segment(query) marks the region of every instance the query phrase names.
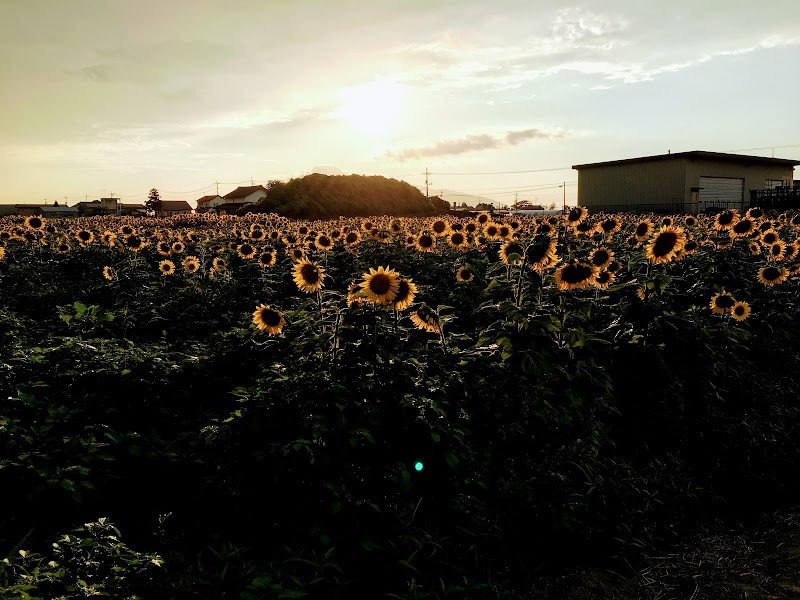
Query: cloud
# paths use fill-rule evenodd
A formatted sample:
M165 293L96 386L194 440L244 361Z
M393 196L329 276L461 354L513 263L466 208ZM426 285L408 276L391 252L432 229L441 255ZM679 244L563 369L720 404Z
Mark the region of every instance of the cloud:
M387 151L383 157L402 161L423 158L453 155L517 145L531 139L561 139L572 137L573 133L561 130L554 130L550 131L533 128L524 130L508 131L501 135L480 134L468 135L458 139L440 141L431 146L416 148L408 148L395 151Z

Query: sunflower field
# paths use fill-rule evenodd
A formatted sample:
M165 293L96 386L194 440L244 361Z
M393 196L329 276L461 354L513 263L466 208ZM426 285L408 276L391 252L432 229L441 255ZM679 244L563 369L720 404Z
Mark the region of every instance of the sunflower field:
M382 598L517 598L541 575L576 565L609 565L671 543L709 515L737 518L796 499L800 455L799 214L726 211L714 216L590 215L578 207L564 215L533 217L360 218L310 222L263 214L242 217L184 216L167 218L97 217L50 221L40 217L0 218L0 523L0 598Z

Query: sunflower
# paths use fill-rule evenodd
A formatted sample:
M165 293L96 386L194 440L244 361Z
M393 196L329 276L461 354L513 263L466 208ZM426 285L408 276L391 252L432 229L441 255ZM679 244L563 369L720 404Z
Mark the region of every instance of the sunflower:
M761 269L758 273L758 281L767 286L771 286L784 283L788 276L788 270L782 267L770 266Z
M689 215L690 216L686 216L684 220L684 224L688 227L694 227L698 222L697 218L695 216Z
M440 333L441 330L438 317L435 313L423 305L410 315L411 321L416 325L418 329L434 333Z
M560 290L581 289L588 287L597 276L598 269L592 265L586 263L573 261L565 264L558 268L555 273L555 277L556 283Z
M671 226L675 223L673 223L673 218L671 217L664 217L661 222L662 227L663 226Z
M557 243L555 239L547 235L540 235L527 247L526 252L528 264L534 271L542 272L554 264L557 258L556 251Z
M730 229L730 235L734 238L746 236L756 230L756 223L751 219L746 217L736 222Z
M168 242L163 241L156 243L156 249L159 254L163 256L168 256L171 251L171 246Z
M584 221L588 215L588 211L585 207L577 206L569 211L564 217L565 223L573 227Z
M648 219L639 222L636 226L634 235L635 235L637 241L641 242L649 238L653 231L653 223Z
M38 216L30 216L25 219L25 226L33 230L38 231L43 229L45 225L45 220Z
M611 260L605 268L605 270L613 274L618 273L622 268L622 264L615 260Z
M302 259L293 267L293 278L299 290L308 293L312 293L319 290L324 286L323 281L325 276L324 269L318 265L306 259Z
M450 226L448 222L442 219L437 219L432 223L431 228L434 234L438 236L444 236L449 232Z
M606 270L602 270L597 274L596 278L591 281L592 285L598 288L603 289L607 289L609 286L613 282L615 278L615 274Z
M449 234L448 238L448 242L451 246L455 248L460 249L466 246L467 242L467 239L463 232L456 231Z
M102 270L103 277L108 280L111 281L115 279L115 273L111 267L109 266L104 266Z
M771 228L762 233L760 240L763 245L769 246L779 241L780 239L777 232Z
M784 251L786 247L785 242L779 240L768 246L767 251L770 260L783 260Z
M525 249L519 242L509 241L502 245L499 251L499 255L504 265L515 264L519 264L521 263L525 253ZM515 254L517 258L511 259Z
M332 238L324 234L320 234L316 239L314 243L317 249L324 252L332 249L334 244Z
M265 250L260 254L258 258L258 262L259 266L264 267L269 267L274 265L276 261L276 257L274 252L270 250Z
M748 209L746 213L746 217L752 219L757 219L762 218L764 214L762 209L757 207L753 207Z
M90 244L94 239L94 235L91 231L84 229L80 229L76 235L76 237L81 244Z
M361 238L358 231L349 231L344 237L344 241L347 246L353 246L359 243Z
M367 220L362 222L361 226L364 232L370 232L374 227L374 223L373 225L372 221Z
M367 301L365 295L358 282L354 282L349 285L346 299L348 308L353 304L360 305L365 304Z
M70 245L64 241L63 241L61 242L60 242L56 249L58 253L64 254L69 253L71 249Z
M304 249L299 247L292 248L288 250L287 249L287 253L291 259L295 262L300 262L306 259L306 254Z
M168 260L162 260L159 264L159 269L163 276L174 274L175 270L175 265L172 261Z
M738 321L743 321L747 319L751 313L751 309L748 303L741 301L737 301L731 309L730 312L732 318Z
M786 261L791 260L795 258L798 252L798 244L795 240L795 242L791 244L786 244L785 248L783 253L782 260Z
M682 228L678 227L662 227L646 248L646 257L654 264L669 262L684 246L686 242L686 236Z
M473 234L477 231L479 227L478 223L474 222L469 222L464 225L464 231L469 234Z
M589 258L589 262L600 269L605 269L611 261L614 255L613 251L603 248L597 248L590 253Z
M573 226L573 230L576 235L584 236L588 236L594 231L594 227L587 221L583 221L585 222L580 222Z
M125 241L125 245L130 251L137 252L144 248L146 244L144 240L139 236L135 234L131 234L126 237Z
M182 266L185 272L190 273L194 273L200 269L200 263L197 257L193 256L186 256L182 262Z
M252 314L253 318L252 322L257 326L259 330L264 331L271 335L280 333L285 324L285 320L281 312L261 303Z
M227 269L227 264L225 260L219 257L215 257L212 262L212 268L217 272L223 272Z
M538 224L534 232L536 235L541 234L550 235L554 235L557 233L554 227L550 223L546 222L541 222L543 223Z
M498 232L497 237L504 240L509 238L513 234L512 230L510 226L501 224L498 228Z
M717 230L724 230L729 229L735 225L740 218L736 209L731 209L729 210L725 210L717 214L714 221L714 228Z
M490 221L491 217L489 213L484 212L480 214L479 214L476 220L481 227Z
M761 253L761 245L755 242L751 242L748 247L751 254L753 255L757 255Z
M736 303L735 298L727 291L724 290L716 294L712 297L709 305L713 313L718 315L722 315L730 311Z
M251 259L255 256L256 252L256 248L249 243L245 243L240 245L238 249L238 253L242 258L247 260Z
M687 239L683 249L681 251L683 255L688 255L693 253L697 251L699 247L698 242L694 239Z
M474 273L466 267L460 267L457 272L456 277L457 282L462 283L467 283L472 281L474 277Z
M620 229L621 225L616 219L612 218L607 218L600 222L599 229L602 233L606 235L610 235L614 233Z
M417 287L410 278L405 278L400 280L397 293L395 297L393 305L397 311L404 310L411 305L415 297L417 291Z
M427 233L423 233L417 237L415 245L417 249L421 252L432 252L435 247L436 243L435 238Z
M368 273L363 274L363 282L359 285L364 291L369 301L374 304L385 305L391 304L395 298L399 289L400 276L397 272L391 269L380 266L377 270L370 268Z
M484 225L484 235L490 240L499 238L499 226L495 223L491 222Z

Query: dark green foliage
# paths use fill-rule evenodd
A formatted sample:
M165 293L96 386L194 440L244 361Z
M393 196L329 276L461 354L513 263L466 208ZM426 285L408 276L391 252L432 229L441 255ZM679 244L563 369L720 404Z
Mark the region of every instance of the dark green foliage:
M461 253L438 241L435 256L407 249L400 238L386 245L367 239L353 253L339 246L317 260L326 267L326 284L319 296L299 293L291 278L292 262L280 251L277 265L266 270L223 249L228 270L209 278L210 248L205 241L191 245L203 266L200 273L160 276L153 247L136 254L93 245L61 256L14 239L0 267L0 489L5 490L0 529L0 597L76 597L89 585L111 597L176 598L496 598L501 590L524 590L536 572L618 558L627 560L673 537L707 513L737 517L796 498L800 429L796 282L769 290L756 281L758 260L747 253L703 249L677 263L654 267L642 259L642 250L612 246L624 268L611 288L561 292L550 275L500 263L497 242ZM379 265L389 265L418 284L418 297L442 320L442 335L419 331L401 313L345 303L348 284ZM708 301L722 287L754 306L754 316L741 323L710 313ZM252 326L251 313L260 301L282 310L287 323L282 335L269 336ZM559 255L583 260L600 243L567 235L559 242ZM470 284L455 283L455 270L463 265L475 275ZM71 541L56 551L51 544L67 531ZM117 273L113 282L102 278L105 264Z

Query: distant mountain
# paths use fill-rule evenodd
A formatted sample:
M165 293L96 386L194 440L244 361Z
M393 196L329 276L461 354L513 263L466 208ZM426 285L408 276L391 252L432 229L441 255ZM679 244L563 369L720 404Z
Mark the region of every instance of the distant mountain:
M458 206L465 202L469 207L474 207L479 204L485 203L493 205L497 207L499 202L490 198L449 189L443 189L441 190L436 190L441 198L446 201L452 206L453 201Z

